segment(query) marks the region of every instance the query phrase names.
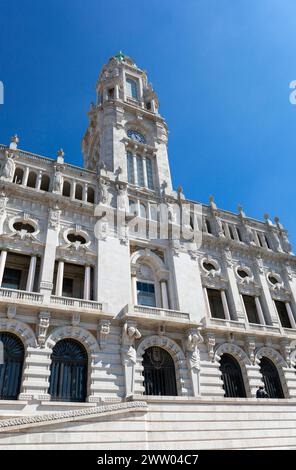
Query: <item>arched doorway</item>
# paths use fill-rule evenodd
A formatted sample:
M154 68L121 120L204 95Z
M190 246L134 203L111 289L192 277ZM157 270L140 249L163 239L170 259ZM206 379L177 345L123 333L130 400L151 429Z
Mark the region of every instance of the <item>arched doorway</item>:
M145 395L172 396L177 396L177 392L175 368L174 362L170 354L165 350L157 346L153 346L146 349L143 357L144 377Z
M20 392L24 357L24 347L22 341L14 334L6 332L0 332L1 352L4 351L4 363L0 363L0 399L9 400L16 400Z
M222 354L220 362L220 369L222 373L223 386L225 391L225 397L246 397L246 393L240 366L236 359L232 356L228 354Z
M85 348L78 341L71 339L63 339L55 344L51 357L50 380L49 395L50 393L52 400L83 402L86 398L88 357Z
M277 368L276 367L271 360L266 357L262 357L260 363L260 369L265 387L266 390L270 398L284 398L284 395Z

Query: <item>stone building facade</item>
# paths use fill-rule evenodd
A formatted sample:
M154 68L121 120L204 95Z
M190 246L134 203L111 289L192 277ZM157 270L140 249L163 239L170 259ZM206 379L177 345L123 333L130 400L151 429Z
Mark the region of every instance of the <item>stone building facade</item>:
M66 163L62 149L53 160L20 149L17 136L13 137L9 146L1 145L0 208L0 338L5 362L0 367L0 438L0 448L12 447L25 448L42 444L47 449L59 438L43 439L47 432L60 436L69 426L69 421L86 420L101 437L86 440L83 425L77 432L87 448L126 446L122 434L135 430L145 414L145 426L136 429L142 439L130 438L129 447L158 446L147 430L150 413L168 413L174 408L178 421L191 412L195 417L195 430L199 422L198 413L235 413L239 411L247 418L253 411L260 423L265 413L285 413L296 421L296 261L285 230L277 217L273 223L265 213L264 221L252 220L239 206L237 214L219 209L211 196L208 206L187 200L181 187L173 190L167 150L168 132L166 122L159 113L158 99L145 73L128 57L119 52L103 67L96 85L96 103L90 106L88 128L83 139L84 169ZM241 448L254 446L243 433L244 424L237 432L239 443L231 436L226 444L213 427L207 430L209 448ZM285 426L280 436L272 434L268 445L273 446L282 438L283 446L296 446L296 434ZM263 382L270 397L268 403L256 400L256 390ZM191 433L190 446L201 447L206 440ZM109 431L102 423L109 420L110 429L115 429L112 439L98 441ZM186 428L178 428L179 438L171 441L176 449ZM62 447L71 448L75 440L60 441ZM166 431L171 433L173 426L168 419Z

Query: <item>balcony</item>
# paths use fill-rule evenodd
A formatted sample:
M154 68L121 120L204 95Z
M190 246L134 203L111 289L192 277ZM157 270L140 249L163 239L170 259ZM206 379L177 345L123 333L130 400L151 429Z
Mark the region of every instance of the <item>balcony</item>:
M34 304L42 304L43 302L43 295L38 293L20 290L5 288L0 288L0 301L15 303L27 304L29 305L33 303Z
M0 303L10 305L16 305L39 306L51 310L58 310L60 309L73 312L97 313L100 312L106 314L107 309L107 305L101 302L87 300L60 296L50 296L49 302L43 295L39 293L7 288L0 288Z
M86 300L69 297L57 296L52 295L50 298L50 304L61 307L67 308L78 310L83 310L102 311L103 309L103 303L95 301Z
M190 314L188 313L175 310L153 307L141 305L127 305L124 310L124 317L128 319L140 319L145 320L149 323L157 321L168 323L177 323L182 324L188 326L190 323Z

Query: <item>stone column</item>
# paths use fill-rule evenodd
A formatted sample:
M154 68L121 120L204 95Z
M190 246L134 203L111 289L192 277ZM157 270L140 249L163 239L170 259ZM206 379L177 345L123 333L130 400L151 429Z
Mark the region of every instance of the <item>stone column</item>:
M146 157L144 156L142 157L143 167L143 171L144 187L147 188L148 188L147 173L146 161Z
M42 175L42 171L41 169L38 173L36 180L36 184L35 188L39 190L41 186Z
M160 281L161 292L162 298L162 307L165 309L169 309L168 293L167 290L167 283L165 280L161 280L163 281Z
M118 84L115 85L114 94L115 100L118 100L119 98L119 88Z
M73 199L75 198L76 185L76 181L72 180L71 188L70 193L70 198Z
M257 263L259 274L260 281L262 288L263 292L262 295L263 307L265 307L265 312L266 310L267 316L267 318L270 319L271 323L277 326L279 326L279 321L277 313L275 307L275 305L272 298L269 287L266 277L265 269L263 265L263 261L261 258L257 257ZM269 315L270 318L268 318Z
M26 186L28 181L29 171L29 167L26 167L23 175L22 182L21 184L24 186Z
M133 164L134 180L134 184L138 184L137 166L137 162L136 157L133 153L132 157L133 155Z
M137 281L136 274L131 273L133 274L131 275L132 293L132 297L134 305L137 305L138 301L137 298Z
M40 286L40 293L43 294L47 302L49 302L53 287L53 281L55 264L56 252L56 248L58 245L58 235L60 227L60 217L61 211L56 204L54 207L49 209L49 214L48 223L44 253L42 259L41 265Z
M91 267L89 266L85 266L84 283L84 300L90 300L90 296L91 280Z
M84 183L83 188L83 196L82 198L84 202L87 202L88 188L88 184L86 183Z
M34 287L35 273L36 272L37 256L32 256L30 260L30 262L27 280L26 287L26 291L32 292Z
M226 320L231 320L231 318L228 305L226 294L224 290L221 290L221 295L222 301L225 317Z
M58 263L58 267L56 284L56 288L55 295L58 296L62 296L63 283L64 271L64 263L63 261L59 261Z
M0 260L0 287L2 284L3 278L5 267L7 256L7 251L3 250L1 251Z
M230 289L229 293L230 295L235 314L235 319L245 321L244 306L243 308L242 299L238 287L233 264L231 251L226 249L224 254L225 260L225 264L227 272Z
M257 311L259 318L260 324L265 325L265 320L263 312L260 301L259 296L258 298L256 295L255 300Z
M290 321L291 326L294 330L296 328L296 324L294 316L289 302L285 302L286 307L288 316Z

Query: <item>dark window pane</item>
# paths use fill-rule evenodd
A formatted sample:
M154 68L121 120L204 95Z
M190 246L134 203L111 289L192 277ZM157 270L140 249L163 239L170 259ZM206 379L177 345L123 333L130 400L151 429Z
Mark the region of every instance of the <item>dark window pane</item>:
M231 355L227 354L223 354L220 361L220 369L222 373L223 387L225 391L225 397L246 397L246 395L241 369L239 364Z
M291 325L287 311L285 303L280 301L275 301L275 303L280 320L282 327L287 328L291 328Z
M50 393L52 400L70 401L79 402L84 402L86 398L87 380L87 372L88 358L84 347L77 341L70 339L64 339L55 344L51 357L50 378L49 395Z
M63 284L62 295L66 297L73 297L73 279L68 278L64 278L63 280Z
M214 318L218 318L225 319L224 310L220 291L215 289L207 289L208 296L210 307L211 312L211 316Z
M273 363L267 357L262 357L260 364L260 370L266 390L270 398L284 398L284 396L279 376L277 369Z
M3 279L1 287L15 289L20 289L21 275L21 270L14 269L10 268L5 268L4 273Z
M251 323L260 324L256 305L254 297L246 295L242 295L247 315L249 323L250 322Z
M170 354L162 348L153 346L145 350L143 357L144 377L145 395L170 396L176 396L177 394L175 366L174 362Z
M24 347L22 341L15 335L10 333L2 332L0 334L0 340L3 345L4 353L4 363L0 365L0 399L16 400L20 392L24 355Z

